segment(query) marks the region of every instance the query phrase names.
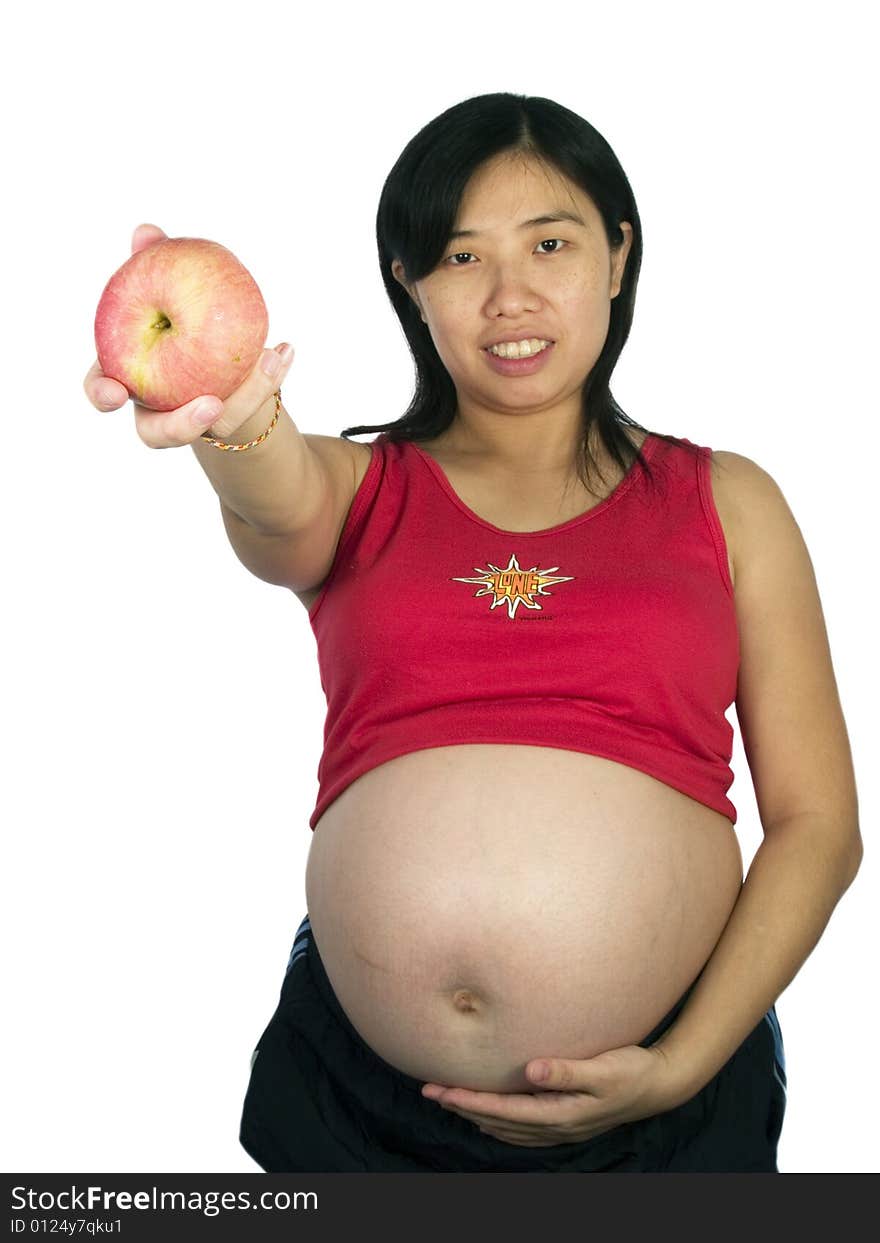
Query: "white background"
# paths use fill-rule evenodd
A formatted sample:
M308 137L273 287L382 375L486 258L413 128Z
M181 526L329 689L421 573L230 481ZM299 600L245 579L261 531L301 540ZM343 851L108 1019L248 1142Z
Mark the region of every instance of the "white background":
M816 570L858 776L865 861L817 947L777 1004L786 1047L790 1099L778 1157L781 1172L877 1171L876 945L876 495L876 114L868 3L596 4L291 5L254 0L236 7L179 1L171 8L118 2L16 6L1 50L4 133L3 325L4 693L4 1136L0 1164L5 1171L258 1172L237 1139L251 1051L275 1008L293 934L305 912L304 878L325 710L308 616L295 597L248 574L227 543L215 494L189 448L154 452L138 439L130 408L100 414L86 401L81 382L95 355L92 317L105 281L126 258L138 222L223 242L256 276L270 311L269 346L289 338L297 350L284 401L301 430L329 434L402 415L413 383L409 353L379 277L374 218L383 181L406 142L437 113L470 96L498 90L548 96L586 117L609 140L631 181L642 218L645 250L633 329L611 383L618 402L642 425L752 457L778 481L803 532ZM754 796L737 730L732 793L746 868L761 837Z

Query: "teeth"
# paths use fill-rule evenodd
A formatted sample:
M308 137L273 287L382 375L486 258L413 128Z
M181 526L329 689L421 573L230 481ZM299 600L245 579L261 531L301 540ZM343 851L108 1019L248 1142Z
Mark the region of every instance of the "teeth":
M537 353L550 344L550 341L534 338L515 343L508 342L489 347L489 351L500 357L513 358L526 357Z

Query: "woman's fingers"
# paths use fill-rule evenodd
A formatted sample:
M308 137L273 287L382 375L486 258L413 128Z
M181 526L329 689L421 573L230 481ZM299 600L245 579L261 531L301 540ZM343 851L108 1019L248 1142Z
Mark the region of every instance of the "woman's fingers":
M159 226L149 223L142 223L135 228L132 236L131 247L133 254L159 241L167 239L167 235Z
M146 445L155 448L175 447L190 443L218 418L223 409L223 402L217 397L206 398L213 412L207 422L194 421L194 412L206 401L205 397L200 396L176 410L165 412L153 411L133 401L137 432ZM123 384L105 375L97 358L86 375L83 386L87 396L94 407L101 411L118 410L129 400L129 393Z
M218 420L224 409L221 399L215 396L203 395L172 411L160 412L149 409L137 403L133 403L137 434L148 447L158 449L183 446L192 443ZM212 413L205 419L197 417L197 413L207 403Z
M95 408L101 411L108 411L118 409L128 401L129 395L124 385L103 373L97 357L85 376L83 387L89 400Z
M193 443L208 427L216 438L226 440L235 437L239 428L263 409L271 405L270 400L287 375L293 358L293 348L289 347L289 355L286 359L281 356L283 344L272 350L264 350L248 377L223 403L219 397L203 394L171 412L156 412L134 403L135 421L138 434L150 448L164 448ZM204 404L209 405L211 411L205 419L197 419L197 411ZM276 357L280 365L277 370L266 371L264 363Z

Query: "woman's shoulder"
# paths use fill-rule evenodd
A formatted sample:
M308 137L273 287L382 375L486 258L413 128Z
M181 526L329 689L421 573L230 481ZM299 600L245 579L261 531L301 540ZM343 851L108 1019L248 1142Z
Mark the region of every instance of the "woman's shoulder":
M737 452L713 449L710 456L710 473L713 498L734 565L741 568L756 555L767 541L773 539L775 531L792 527L792 516L779 484L769 472L752 458Z
M372 446L373 442L364 443L338 436L321 438L334 441L332 448L334 453L342 456L348 463L353 475L353 485L351 493L352 498L362 483L372 459L373 451Z
M771 474L753 459L738 452L712 449L710 457L711 477L714 492L720 495L723 501L739 511L747 510L764 496L780 492L779 486Z

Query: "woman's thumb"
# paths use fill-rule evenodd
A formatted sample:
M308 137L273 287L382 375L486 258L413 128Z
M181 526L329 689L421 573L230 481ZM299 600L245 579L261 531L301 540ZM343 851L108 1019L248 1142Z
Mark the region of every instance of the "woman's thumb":
M527 1065L526 1070L527 1075L531 1082L539 1083L543 1086L561 1090L567 1088L573 1088L578 1077L577 1072L580 1063L562 1059L541 1059Z
M292 345L283 343L274 349L264 349L251 372L240 386L226 399L224 411L223 426L238 427L241 423L263 407L269 398L279 389L289 370L294 352Z
M262 383L271 385L272 392L276 388L289 367L294 355L294 350L292 345L288 343L283 343L271 350L264 350L258 362L258 372Z

